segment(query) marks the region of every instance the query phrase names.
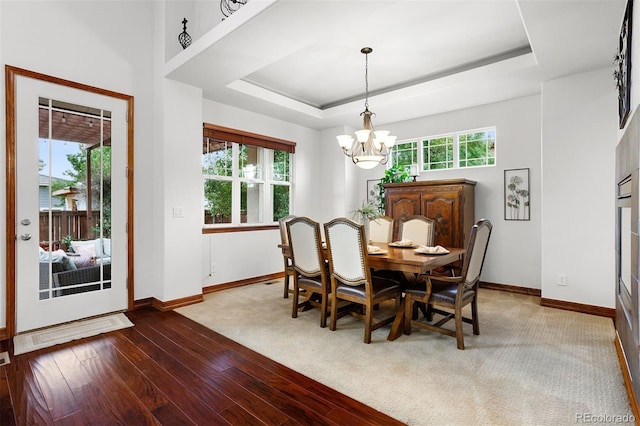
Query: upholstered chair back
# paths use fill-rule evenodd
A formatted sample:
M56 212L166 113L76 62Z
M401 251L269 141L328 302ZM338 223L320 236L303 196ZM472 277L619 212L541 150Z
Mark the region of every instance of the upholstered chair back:
M434 238L434 221L424 216L418 215L405 218L400 220L398 230L398 240L412 240L415 244L427 246L433 246Z
M376 242L383 242L387 243L392 241L393 223L393 218L386 216L382 216L378 218L369 222L369 237L371 241Z
M322 244L320 234L320 226L317 222L305 217L297 217L290 220L286 223L286 227L293 266L298 273L309 277L321 275L324 271L323 267L324 261L322 255Z
M281 239L281 243L284 245L288 245L288 236L286 230L286 223L297 216L293 215L288 215L278 220L279 226Z
M364 226L357 223L346 218L337 218L324 225L331 273L335 278L348 285L358 285L368 281L370 275L368 275L367 248L364 239Z
M483 219L475 224L472 228L463 266L462 274L465 278L466 287L475 286L479 281L492 229L492 225L489 220Z

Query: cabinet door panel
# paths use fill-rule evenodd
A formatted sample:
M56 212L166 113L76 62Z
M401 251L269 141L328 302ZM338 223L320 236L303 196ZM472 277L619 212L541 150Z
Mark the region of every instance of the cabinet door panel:
M393 194L390 194L387 204L387 214L395 219L405 217L421 214L420 205L420 194L416 193L397 193Z
M420 194L416 192L405 193L403 192L389 194L386 200L386 214L395 219L421 214ZM392 240L397 239L398 231L398 220L395 220L392 233Z
M435 227L434 244L446 247L461 247L457 237L459 233L457 228L458 220L458 204L456 194L446 194L432 195L424 194L422 200L422 214L435 221Z

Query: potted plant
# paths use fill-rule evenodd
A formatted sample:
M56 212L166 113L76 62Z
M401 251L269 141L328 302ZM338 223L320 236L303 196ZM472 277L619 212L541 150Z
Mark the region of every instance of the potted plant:
M363 201L361 207L353 211L352 214L355 220L359 221L360 223L364 225L365 233L365 241L369 244L369 224L371 220L377 219L380 215L379 207L369 202Z
M67 235L67 236L61 238L60 242L61 244L61 249L62 249L66 252L70 251L71 249L71 245L72 239L71 235Z
M387 183L391 183L404 182L411 180L411 177L409 172L405 166L398 165L394 165L386 170L384 176L380 180L378 184L379 195L378 196L378 208L380 215L383 215L385 211L385 189L383 185Z

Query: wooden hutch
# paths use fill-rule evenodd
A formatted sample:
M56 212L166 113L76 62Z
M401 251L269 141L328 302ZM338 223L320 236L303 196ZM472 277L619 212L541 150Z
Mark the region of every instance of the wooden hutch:
M422 215L435 220L435 227L434 244L446 247L453 247L466 248L468 237L472 227L475 223L474 210L474 189L477 182L464 179L451 179L447 180L435 180L384 184L385 192L385 205L386 215L396 219L416 215ZM397 223L394 230L394 235L397 235Z

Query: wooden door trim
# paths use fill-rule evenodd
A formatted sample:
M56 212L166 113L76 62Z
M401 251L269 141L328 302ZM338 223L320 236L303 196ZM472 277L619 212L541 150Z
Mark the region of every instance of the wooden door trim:
M68 87L123 100L127 102L127 137L128 141L127 156L127 233L128 246L127 271L128 310L134 309L133 249L134 199L133 195L134 181L134 96L120 93L11 66L5 64L5 112L6 134L6 233L5 238L6 260L6 299L5 310L6 329L3 338L7 339L15 336L16 324L15 300L16 294L16 258L15 254L16 244L15 224L16 194L16 157L15 78L20 76Z

